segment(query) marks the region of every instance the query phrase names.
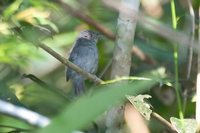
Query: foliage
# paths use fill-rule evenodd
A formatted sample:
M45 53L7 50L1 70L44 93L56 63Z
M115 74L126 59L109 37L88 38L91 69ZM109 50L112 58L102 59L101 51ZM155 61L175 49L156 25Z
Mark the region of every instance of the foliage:
M49 132L49 133L53 133L59 130L59 129L63 129L64 130L59 132L61 132L70 133L75 130L80 129L87 125L88 123L93 121L98 115L102 113L112 105L114 105L118 103L123 100L125 99L124 95L127 94L136 94L140 93L146 89L146 85L151 86L155 84L157 82L153 81L149 82L150 81L139 81L141 82L136 81L132 81L132 83L127 84L123 82L121 83L116 84L107 86L103 85L102 87L98 87L99 90L93 94L92 95L90 94L82 97L76 101L67 106L60 115L53 120L52 124L51 124L46 128L38 132L44 133ZM66 122L67 124L69 126L66 126ZM96 106L96 105L100 105L101 106Z
M150 105L147 103L145 103L144 99L148 99L152 97L149 95L137 95L139 96L134 97L136 96L127 96L127 98L139 112L148 120L150 120L150 118L152 111L150 108Z
M38 128L27 124L20 120L1 114L0 115L0 132L8 132L20 128L19 132L27 128L29 132L33 131L45 133L62 132L70 132L76 130L88 130L90 124L103 115L106 110L115 105L124 102L127 95L136 95L144 92L152 97L149 101L153 107L152 111L159 112L163 118L170 119L172 124L181 132L184 128L190 130L190 126L180 126L181 121L176 118L180 116L178 114L182 109L184 117L192 118L195 113L195 108L194 104L191 100L194 94L196 72L196 52L194 57L190 79L186 79L188 61L188 49L182 46L176 49L180 58L176 60L179 66L176 73L180 78L174 79L175 72L174 65L173 52L174 43L163 37L145 29L140 25L137 26L135 38L133 43L145 54L147 61L133 54L130 77L124 77L108 81L111 67L104 73L102 79L105 80L104 84L93 87L91 82L87 80L87 94L79 98L75 98L71 92L71 84L65 82L64 70L64 66L50 55L32 43L43 42L65 57L73 44L78 33L83 29L91 29L95 30L95 28L65 11L57 0L2 0L0 3L0 99L7 101L16 105L27 108L50 118L52 118L52 123L45 128ZM82 14L86 14L99 23L115 33L117 19L119 14L107 6L102 1L82 0L73 1L69 0L64 1ZM142 1L141 10L153 18L157 21L161 22L171 28L171 19L170 2L161 3L157 2L157 8L149 2L148 8ZM189 36L191 32L188 11L186 7L187 3L182 1L175 1L175 8L178 21L176 30ZM112 57L114 42L105 37L104 39L100 40L98 46L100 56L98 74L99 76ZM160 132L165 129L150 119L149 123L149 127L152 132ZM31 73L43 81L47 86L42 86L30 78L21 76L25 73ZM176 101L172 96L176 97L174 89L178 86L177 92L180 96L182 107L178 109ZM193 5L195 12L198 12L199 4L199 0L193 0ZM140 100L137 105L143 109L147 106L143 102L143 98L149 98L144 96ZM67 100L53 91L58 90L66 96ZM163 74L155 74L161 66ZM184 120L183 124L194 123L189 120ZM167 100L171 100L170 104L165 104ZM156 17L152 10L159 14ZM191 130L196 131L193 124ZM130 103L133 99L129 97ZM148 81L145 79L153 79ZM8 128L5 126L13 126Z
M181 120L173 117L171 118L170 119L170 120L172 124L176 129L178 132L179 133L194 133L196 131L197 127L197 122L193 119L187 119Z

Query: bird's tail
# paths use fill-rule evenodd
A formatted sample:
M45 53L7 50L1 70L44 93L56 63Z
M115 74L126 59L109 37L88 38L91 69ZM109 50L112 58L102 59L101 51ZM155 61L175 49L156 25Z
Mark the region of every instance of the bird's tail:
M76 79L71 82L73 82L74 92L76 96L79 96L83 94L84 92L85 82L83 78L81 77L77 78Z

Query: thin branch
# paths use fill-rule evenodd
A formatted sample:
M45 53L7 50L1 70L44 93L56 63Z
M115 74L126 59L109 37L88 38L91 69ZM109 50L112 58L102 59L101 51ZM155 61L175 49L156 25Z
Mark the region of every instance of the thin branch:
M102 71L99 75L100 78L104 77L103 76L107 71L110 67L112 63L112 59L110 59Z
M147 17L141 13L139 19L139 23L142 27L147 29L154 33L167 39L171 42L176 43L183 46L189 47L190 40L191 40L189 36L188 38L188 35L179 31L173 29L168 27L168 26L159 22L148 17ZM198 44L197 40L194 40L193 45L192 47L194 52L198 53L199 50L200 52L200 50L197 46Z
M190 37L188 37L188 35L179 31L173 29L168 26L157 21L153 19L146 16L141 12L138 16L138 24L142 26L142 28L148 29L150 31L154 33L167 39L172 42L179 43L177 44L183 45L188 47L190 42ZM107 6L117 11L121 10L120 9L120 2L113 0L102 0L105 4ZM197 53L200 49L197 47L198 43L195 39L192 47L194 51L195 52Z
M22 107L17 106L10 103L6 102L2 100L0 100L0 113L3 114L16 118L17 118L26 122L34 126L40 127L44 127L48 125L50 123L50 119L37 113Z
M78 73L91 80L95 82L96 83L101 83L104 82L95 75L89 73L85 71L79 67L63 57L59 54L46 45L42 43L39 43L38 46L54 57L62 63L68 67L72 69Z
M177 133L177 132L173 126L170 124L172 123L170 123L161 116L155 112L152 112L151 116L155 119L159 121L160 123L161 121L161 125L162 124L170 130L171 132L176 133Z
M191 31L192 29L191 34L191 40L189 46L190 44L189 49L189 57L188 61L187 76L187 81L190 77L191 73L192 62L193 56L193 47L195 32L195 17L194 10L192 6L191 0L187 0L189 8L190 17L191 19L190 18L191 22Z
M69 13L73 16L79 19L92 26L102 33L103 35L107 37L113 41L115 41L116 38L112 31L111 31L107 28L101 24L97 22L87 15L85 14L81 11L73 9L73 8L62 0L59 0L57 1L62 8L68 13ZM147 57L143 59L143 61L148 62L149 63L154 62L151 58L142 51L140 49L141 55L142 53L144 57ZM133 53L142 60L141 58L139 57L141 56L136 54L139 52L136 52L137 53ZM133 46L133 48L135 47L137 46ZM132 51L134 52L136 51Z
M185 34L173 29L168 27L168 26L158 22L158 21L155 20L148 17L147 17L141 13L139 19L139 24L143 26L143 28L145 28L151 31L152 32L157 34L167 39L172 42L175 42L179 44L188 45L189 43L190 38Z
M187 2L189 9L190 17L189 15L190 19L189 18L190 29L189 27L191 34L190 32L191 41L190 39L189 50L189 55L188 59L187 72L186 79L189 80L191 75L191 71L193 58L193 48L195 37L195 15L194 10L192 5L191 0L187 0ZM183 93L183 112L185 112L187 103L188 95L187 96L188 92L188 89L184 89L186 90Z
M62 8L68 13L69 13L73 16L80 19L81 20L82 20L90 25L94 27L103 34L107 37L112 40L115 40L115 36L114 35L110 30L99 23L95 21L87 15L80 11L78 11L74 9L69 5L62 0L57 0L57 1Z
M31 39L26 37L28 36L23 36L27 33L24 33L23 29L22 29L18 27L15 27L19 30L13 32L18 34L21 38L22 39L28 42L30 42L34 45L41 48L54 57L59 61L65 65L78 73L91 80L95 82L95 83L99 83L104 82L96 76L85 71L78 66L74 64L65 58L63 57L59 54L46 45L40 42L41 39L37 38L33 38ZM31 26L33 25L29 25L29 27L24 27L24 29L28 28L32 28L34 30L38 30L37 27ZM43 34L45 34L44 32Z

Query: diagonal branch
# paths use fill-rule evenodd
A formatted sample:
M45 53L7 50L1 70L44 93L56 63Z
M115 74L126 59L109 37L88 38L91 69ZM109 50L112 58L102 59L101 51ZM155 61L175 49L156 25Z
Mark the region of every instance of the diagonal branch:
M69 5L62 0L57 0L57 1L62 8L68 13L72 16L76 17L77 18L94 27L95 28L105 36L113 41L115 41L116 38L112 31L111 31L107 28L101 24L97 22L87 15L82 12L78 11L79 10L74 9ZM154 60L142 51L137 48L134 48L137 46L133 46L133 48L136 50L132 52L139 58L143 61L145 61L147 63L154 64L155 62ZM141 53L145 58L140 58L141 57ZM138 49L139 51L139 52L137 51ZM140 55L137 54L140 53Z
M188 48L191 38L187 35L189 34L183 33L181 32L168 27L168 25L164 24L161 23L149 17L148 17L141 12L139 15L138 20L138 24L143 28L148 30L162 37L163 37L169 41L174 43L174 42L183 46L187 46ZM106 4L105 5L117 11L119 11L120 3L118 1L110 0L104 0L102 1ZM198 47L198 41L196 40L194 40L192 48L193 48L194 52L198 53L200 51Z
M113 33L111 32L113 31L111 31L99 23L95 21L87 15L82 12L78 11L74 9L69 5L62 0L57 0L57 1L62 8L68 13L69 13L73 16L80 19L81 20L94 27L103 34L107 37L112 40L115 40L115 37Z
M50 119L35 112L29 110L25 108L14 105L10 103L6 102L2 100L0 100L0 113L3 114L14 117L15 118L17 118L26 122L34 126L40 127L44 127L48 125L50 123Z
M152 112L151 116L153 116L151 117L155 119L160 122L162 123L160 124L162 124L166 127L173 133L177 133L177 132L171 124L172 123L170 123L165 119L161 116L155 112Z
M99 83L104 82L100 79L95 75L89 73L85 71L79 67L63 57L59 54L46 45L42 43L39 43L38 46L54 57L58 60L63 64L70 68L78 73L91 80L97 83Z
M59 54L46 45L41 42L39 36L37 38L32 37L28 37L26 36L27 32L25 29L29 29L34 30L37 32L34 34L46 34L42 31L37 31L38 29L38 27L34 27L33 25L28 25L30 26L26 26L22 28L16 27L17 31L16 30L12 30L15 31L13 32L20 36L21 38L22 39L28 42L29 42L34 45L41 48L46 51L46 52L50 54L63 64L80 74L89 79L95 82L95 83L99 83L104 82L101 79L94 75L87 72L82 69L65 58L63 57Z

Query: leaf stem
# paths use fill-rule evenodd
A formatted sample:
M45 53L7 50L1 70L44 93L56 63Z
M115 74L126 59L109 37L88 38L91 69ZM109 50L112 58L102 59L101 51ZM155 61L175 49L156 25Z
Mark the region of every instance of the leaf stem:
M179 89L179 77L178 70L179 72L178 67L178 46L176 43L174 46L174 62L175 78L175 91L176 89L177 102L179 111L179 115L180 119L184 120L182 119L184 118L181 99ZM172 25L173 29L177 29L177 20L176 11L175 4L174 0L171 0L171 9L172 21Z

